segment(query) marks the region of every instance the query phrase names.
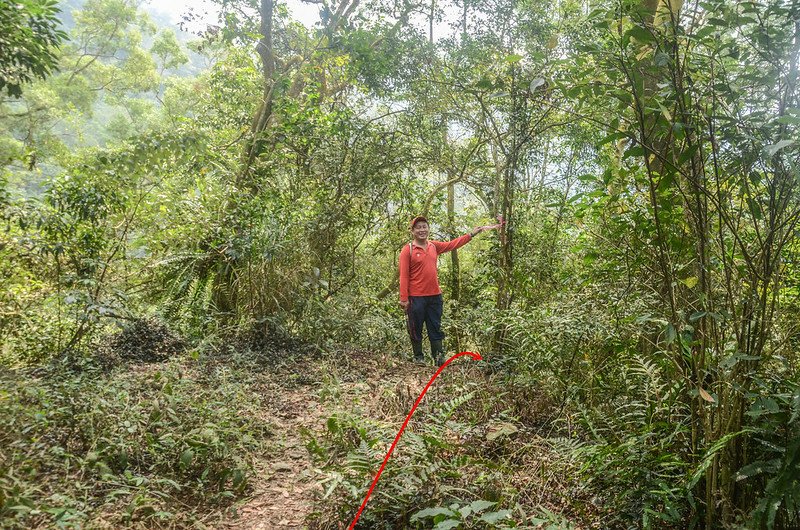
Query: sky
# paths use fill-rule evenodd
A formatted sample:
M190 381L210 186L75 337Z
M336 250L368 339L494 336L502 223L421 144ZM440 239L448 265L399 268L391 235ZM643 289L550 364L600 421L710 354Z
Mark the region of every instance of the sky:
M206 18L187 28L190 32L204 30L207 24L217 24L218 5L209 0L144 0L149 9L169 15L175 25L181 21L181 16L191 9L197 14L207 13ZM319 9L317 5L304 3L300 0L284 0L283 3L287 6L293 18L311 29L319 21ZM444 20L437 23L434 29L434 39L437 40L450 33L449 24L461 15L451 2L438 7L444 7L445 11ZM412 17L412 23L427 30L427 21L418 14Z
M176 25L181 21L181 16L191 9L197 14L208 13L207 17L195 27L189 29L194 30L204 29L205 24L217 24L218 5L208 0L145 0L148 7L154 11L168 14ZM311 4L305 4L298 0L287 0L285 1L294 19L299 21L308 27L312 26L319 20L318 7Z

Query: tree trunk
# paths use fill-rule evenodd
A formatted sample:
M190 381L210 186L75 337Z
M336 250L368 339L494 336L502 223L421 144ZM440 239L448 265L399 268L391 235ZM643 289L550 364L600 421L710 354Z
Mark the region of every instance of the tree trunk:
M496 310L500 313L510 308L512 299L513 289L512 281L513 271L513 215L514 193L517 182L517 171L520 153L523 143L520 137L521 131L519 121L524 114L523 99L518 92L517 81L517 67L511 64L511 89L510 146L506 147L504 168L500 190L501 198L499 208L505 222L500 229L500 243L498 267L499 271L496 304ZM506 331L502 326L498 326L493 338L492 351L499 355L503 353Z
M249 133L242 154L239 174L237 180L237 188L247 188L254 192L254 184L251 180L251 171L253 163L259 154L263 144L262 133L266 130L272 115L272 109L274 97L275 75L275 58L273 44L273 22L274 0L261 0L260 10L261 16L260 30L261 38L257 46L257 51L261 59L263 80L262 99L253 119Z

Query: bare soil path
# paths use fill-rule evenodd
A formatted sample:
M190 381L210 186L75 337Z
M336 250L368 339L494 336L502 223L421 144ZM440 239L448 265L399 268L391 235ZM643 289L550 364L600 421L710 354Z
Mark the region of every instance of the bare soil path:
M311 456L306 448L303 432L310 432L314 437L322 436L326 421L333 411L319 399L320 383L327 369L312 363L285 368L269 374L258 390L265 398L264 421L271 425L274 433L269 451L256 463L252 494L242 502L217 526L218 530L240 529L249 530L302 530L308 528L307 518L314 510L315 500L322 490L318 483L319 473L315 471ZM402 361L378 358L372 354L340 360L335 376L342 403L347 403L353 394L368 394L373 405L390 407L396 415L400 408L407 410L425 381L432 373L432 367L421 367ZM390 403L380 393L387 383L392 389Z
M305 520L313 508L314 490L316 486L311 460L300 434L304 428L314 432L319 430L324 421L321 407L312 389L307 386L281 394L280 402L276 402L270 422L274 425L277 451L270 460L260 462L254 493L251 498L240 510L240 518L229 522L228 527L256 530L289 529L306 529Z

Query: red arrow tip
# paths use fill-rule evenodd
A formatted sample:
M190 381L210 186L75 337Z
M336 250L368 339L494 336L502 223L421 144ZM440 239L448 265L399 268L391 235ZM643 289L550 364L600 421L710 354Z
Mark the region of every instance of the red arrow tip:
M403 432L417 407L427 391L437 377L452 361L461 356L468 355L475 361L482 360L481 354L474 352L464 351L452 356L436 371L420 394L397 434L379 469L372 482L364 500L354 518L348 530L354 530L355 526L371 495L386 465L386 464Z

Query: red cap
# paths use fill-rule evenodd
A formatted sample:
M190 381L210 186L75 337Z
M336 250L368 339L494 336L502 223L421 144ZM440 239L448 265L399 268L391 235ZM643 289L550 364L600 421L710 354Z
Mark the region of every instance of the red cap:
M428 223L428 222L427 218L421 215L414 217L411 221L409 226L411 230L412 229L413 229L415 225L419 222L424 222Z

